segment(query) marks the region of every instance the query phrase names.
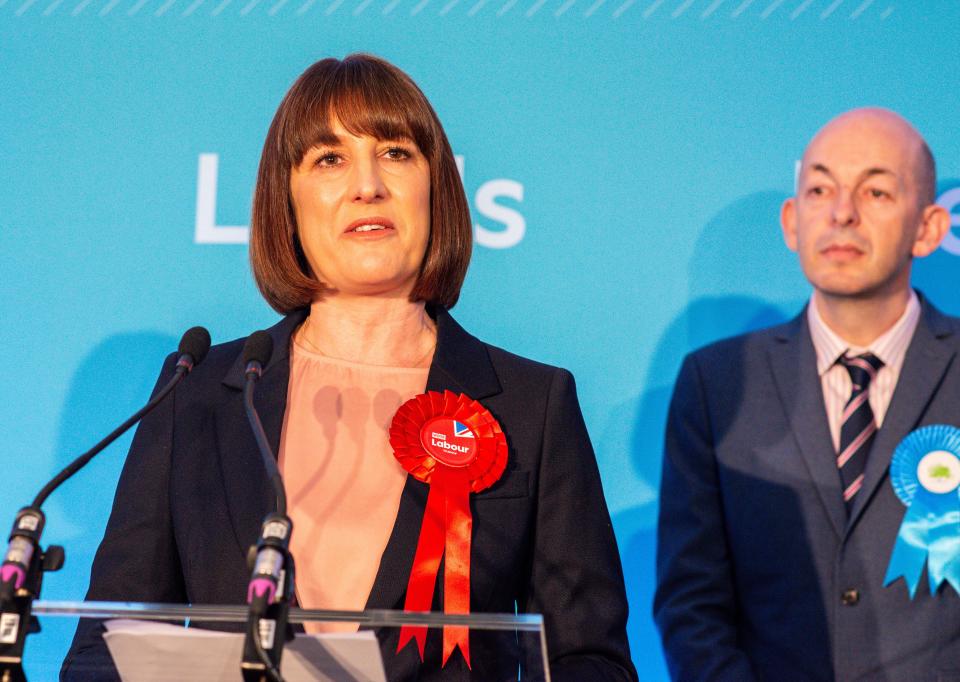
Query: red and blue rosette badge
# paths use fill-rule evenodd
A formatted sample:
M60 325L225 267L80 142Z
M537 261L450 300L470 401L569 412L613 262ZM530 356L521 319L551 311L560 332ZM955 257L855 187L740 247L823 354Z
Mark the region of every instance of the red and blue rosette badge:
M499 480L506 466L508 449L504 434L491 413L478 402L461 393L428 391L409 400L400 407L393 419L389 433L394 455L407 472L430 486L413 566L407 588L404 609L410 611L430 611L440 562L444 557L444 612L448 614L468 614L470 610L470 564L472 520L469 498L471 492L480 492ZM468 628L459 626L445 626L443 632L443 666L454 650L458 645L466 662L470 666ZM423 661L427 626L402 626L400 634L398 653L412 638L416 641Z

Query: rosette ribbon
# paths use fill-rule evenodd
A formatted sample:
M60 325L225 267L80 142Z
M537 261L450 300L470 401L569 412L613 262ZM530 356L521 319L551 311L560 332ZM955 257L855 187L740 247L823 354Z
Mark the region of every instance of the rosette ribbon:
M390 442L397 460L415 478L430 486L414 561L407 587L404 609L410 611L430 611L440 563L444 558L444 614L468 614L470 610L470 563L472 520L469 497L471 492L480 492L499 480L506 466L508 449L504 434L491 413L478 402L462 394L430 391L410 399L399 408L390 427ZM443 666L458 645L466 662L470 668L468 627L443 626ZM423 661L427 626L402 626L397 653L412 639L416 642Z
M960 594L960 428L944 425L932 425L917 429L907 436L896 449L890 467L890 476L894 490L907 509L893 549L884 582L886 587L900 577L905 579L911 599L915 596L925 563L927 567L930 595L934 594L945 580Z

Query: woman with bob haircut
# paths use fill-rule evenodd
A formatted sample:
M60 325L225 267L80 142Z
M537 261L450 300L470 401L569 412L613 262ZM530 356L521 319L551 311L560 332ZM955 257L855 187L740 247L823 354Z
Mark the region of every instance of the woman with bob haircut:
M476 400L505 435L501 473L470 496L469 611L543 613L553 680L636 680L625 632L627 608L622 571L593 453L569 372L508 354L471 336L451 318L469 262L472 238L469 208L451 148L432 106L408 75L380 58L357 54L315 63L290 87L272 122L263 148L253 203L250 250L253 273L262 295L284 319L268 330L275 347L257 388L257 405L285 481L297 569L296 599L305 608L349 610L404 608L430 487L407 471L395 455L388 431L397 409L425 391L452 392ZM141 422L122 473L109 523L95 559L87 599L200 604L244 603L250 574L245 555L276 501L243 409L243 339L213 347L176 394ZM429 630L423 661L415 643L398 649L399 631L379 633L389 680L517 680L518 653L506 644L471 646L469 665L458 648L442 666L441 632ZM82 622L61 674L62 679L87 680L106 655L100 623ZM443 579L435 585L432 610L443 611ZM157 385L172 376L175 359L168 358ZM356 630L356 623L307 628Z

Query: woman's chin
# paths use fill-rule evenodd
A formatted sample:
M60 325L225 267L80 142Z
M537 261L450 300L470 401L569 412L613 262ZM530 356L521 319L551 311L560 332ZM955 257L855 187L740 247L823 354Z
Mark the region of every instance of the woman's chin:
M400 278L368 277L340 283L338 286L329 288L330 295L343 299L347 298L372 297L388 299L400 299L407 300L413 287L413 281L408 278Z

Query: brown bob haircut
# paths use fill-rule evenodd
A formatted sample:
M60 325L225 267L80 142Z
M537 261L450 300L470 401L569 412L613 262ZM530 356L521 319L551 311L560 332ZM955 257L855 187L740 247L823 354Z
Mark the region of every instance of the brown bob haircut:
M451 308L457 301L471 256L472 232L469 208L454 156L439 119L423 93L407 74L384 60L368 54L352 54L341 60L330 58L316 62L301 75L286 94L273 119L263 147L253 201L250 241L250 258L255 279L263 296L274 309L283 314L305 307L322 295L325 287L312 273L301 245L290 195L290 172L313 146L335 140L331 125L336 120L353 135L368 135L385 140L408 138L414 142L429 162L431 189L431 229L423 263L410 297L414 301L423 301Z

